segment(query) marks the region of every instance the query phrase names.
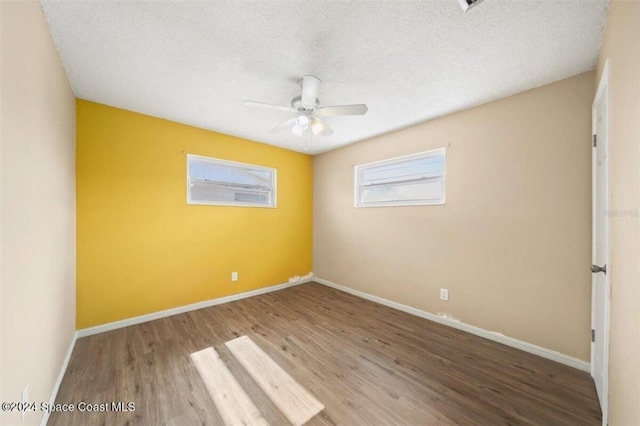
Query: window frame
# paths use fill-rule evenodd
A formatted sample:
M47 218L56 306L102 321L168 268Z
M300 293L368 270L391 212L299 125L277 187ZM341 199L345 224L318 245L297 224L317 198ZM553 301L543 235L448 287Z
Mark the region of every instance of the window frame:
M446 205L446 148L438 148L430 150L386 159L354 166L354 208L384 207L398 207L415 206L438 205ZM366 170L382 165L388 165L423 158L433 157L441 154L443 159L442 186L443 186L441 199L436 201L431 201L427 200L418 202L414 201L405 201L391 202L387 201L372 203L361 203L361 183L362 173Z
M251 164L192 154L186 154L186 184L187 188L186 197L187 205L218 206L241 207L272 208L277 208L277 169L275 168ZM239 167L246 169L251 169L264 172L265 171L272 173L272 195L270 204L259 204L248 202L235 201L231 202L218 201L214 202L196 201L191 198L191 186L190 169L191 159L204 162L226 166Z

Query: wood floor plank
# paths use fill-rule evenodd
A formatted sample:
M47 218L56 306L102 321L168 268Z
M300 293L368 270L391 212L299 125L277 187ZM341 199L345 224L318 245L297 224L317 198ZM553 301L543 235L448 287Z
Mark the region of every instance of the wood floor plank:
M294 426L299 426L304 424L326 407L320 402L295 380L247 336L242 336L225 343L235 357L273 402Z
M601 415L594 386L589 374L522 351L314 283L309 283L235 302L190 312L101 334L78 339L56 399L56 403L130 401L137 405L134 412L60 412L51 414L49 425L79 426L92 425L224 425L223 421L189 355L205 347L213 347L268 422L273 425L285 425L289 422L225 346L225 342L243 335L249 336L262 350L323 404L326 408L308 422L308 426L351 425L541 425L601 425Z
M203 350L195 352L190 355L193 362L202 378L209 393L226 426L246 425L268 426L267 422L262 418L261 414L213 348L209 347Z

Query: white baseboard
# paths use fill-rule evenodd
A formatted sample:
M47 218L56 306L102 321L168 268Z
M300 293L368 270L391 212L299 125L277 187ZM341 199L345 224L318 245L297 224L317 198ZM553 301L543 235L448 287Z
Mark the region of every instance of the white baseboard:
M191 311L235 301L275 291L306 283L312 280L313 274L311 273L306 276L284 283L232 295L204 301L182 306L148 314L96 326L83 329L77 331L77 337L79 338L97 334L163 318Z
M49 401L50 406L54 404L61 384L65 374L73 351L76 341L78 337L78 333L74 332L73 336L68 349L65 357L62 364L58 377L54 385ZM44 411L44 413L39 426L46 426L50 415L50 411Z
M493 332L474 326L446 318L399 303L340 285L321 278L316 277L312 280L327 286L398 310L414 315L448 326L509 346L586 372L590 372L590 364L582 360L539 346Z

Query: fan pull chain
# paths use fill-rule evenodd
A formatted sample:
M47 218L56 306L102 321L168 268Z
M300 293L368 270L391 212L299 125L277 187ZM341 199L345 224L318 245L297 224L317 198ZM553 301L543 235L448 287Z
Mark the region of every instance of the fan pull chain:
M308 151L312 146L312 132L309 130L308 129L305 133L305 151Z

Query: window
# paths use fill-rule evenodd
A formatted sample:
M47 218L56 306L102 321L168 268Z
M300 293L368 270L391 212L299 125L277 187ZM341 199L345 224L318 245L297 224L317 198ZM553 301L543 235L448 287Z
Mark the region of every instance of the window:
M355 207L362 207L421 205L444 204L445 200L444 184L445 180L445 148L434 150L367 164L355 166Z
M187 155L187 203L201 205L220 205L270 207L276 207L276 169L192 155Z

